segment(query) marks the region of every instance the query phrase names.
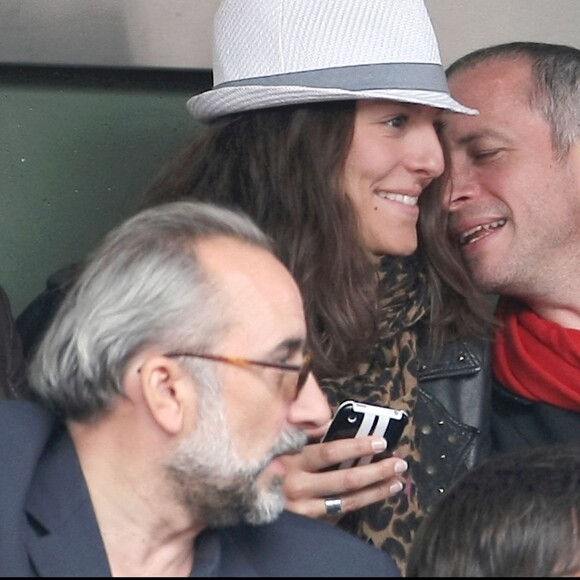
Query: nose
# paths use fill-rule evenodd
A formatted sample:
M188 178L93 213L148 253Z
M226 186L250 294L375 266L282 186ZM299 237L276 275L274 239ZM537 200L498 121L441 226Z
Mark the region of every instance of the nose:
M434 127L431 123L425 123L423 127L415 133L415 137L410 144L409 166L412 171L421 175L430 181L442 175L445 167L445 163L442 145L438 135Z
M327 425L331 417L331 410L328 401L313 374L311 372L306 382L302 388L297 398L289 408L288 415L288 422L308 432L316 432Z
M448 187L446 193L443 198L447 211L452 212L457 210L466 202L473 198L475 194L475 182L468 163L462 162L457 158L451 155Z

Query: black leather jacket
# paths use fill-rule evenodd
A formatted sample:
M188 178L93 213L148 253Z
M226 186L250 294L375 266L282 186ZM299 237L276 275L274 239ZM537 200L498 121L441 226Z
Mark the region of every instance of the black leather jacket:
M417 445L421 454L421 461L414 475L418 486L422 489L422 502L427 512L462 473L471 468L491 452L490 420L492 375L490 343L483 341L466 341L460 340L446 344L435 361L423 361L420 366L419 377L419 390L415 411ZM419 352L428 352L424 344Z

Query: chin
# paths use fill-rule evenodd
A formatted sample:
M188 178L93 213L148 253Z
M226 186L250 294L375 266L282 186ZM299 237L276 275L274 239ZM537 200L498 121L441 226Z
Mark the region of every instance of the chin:
M410 256L416 252L418 247L418 241L415 236L409 237L402 236L391 240L383 245L379 250L380 254L398 257L406 257Z
M265 488L258 487L256 498L252 509L245 513L245 521L254 525L259 525L271 522L278 518L284 509L285 505L285 498L282 486L282 481L278 478L276 478Z
M382 252L384 254L396 257L408 257L414 254L417 250L417 245L412 246L406 249L398 248L394 249L390 249Z
M404 246L391 244L380 247L376 247L369 250L369 251L376 256L381 256L385 255L397 257L407 257L412 255L416 252L418 248L417 244L413 244L406 247Z
M254 508L254 509L246 513L244 519L248 523L254 525L261 525L270 523L276 520L283 512L285 505L285 499L282 493L276 494L262 494Z

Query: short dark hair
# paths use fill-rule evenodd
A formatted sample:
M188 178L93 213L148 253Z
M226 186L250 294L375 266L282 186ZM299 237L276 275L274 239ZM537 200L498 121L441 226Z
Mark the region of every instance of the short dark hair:
M551 445L495 456L487 459L458 480L422 522L414 541L409 557L407 572L408 577L458 577L569 576L580 573L580 446Z
M531 65L531 77L532 85L529 97L531 107L540 111L551 126L554 150L559 158L565 155L573 143L580 139L580 50L571 46L537 42L511 42L482 48L469 53L457 60L447 68L447 77L451 78L455 74L462 72L488 60L499 60L528 61Z

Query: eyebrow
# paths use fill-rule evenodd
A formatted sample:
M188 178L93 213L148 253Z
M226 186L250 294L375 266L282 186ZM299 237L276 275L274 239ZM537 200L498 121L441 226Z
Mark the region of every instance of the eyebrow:
M479 129L469 132L458 139L452 139L449 133L444 133L444 139L445 137L451 146L466 146L476 141L489 138L503 141L507 140L506 136L499 131L492 129L487 129Z

